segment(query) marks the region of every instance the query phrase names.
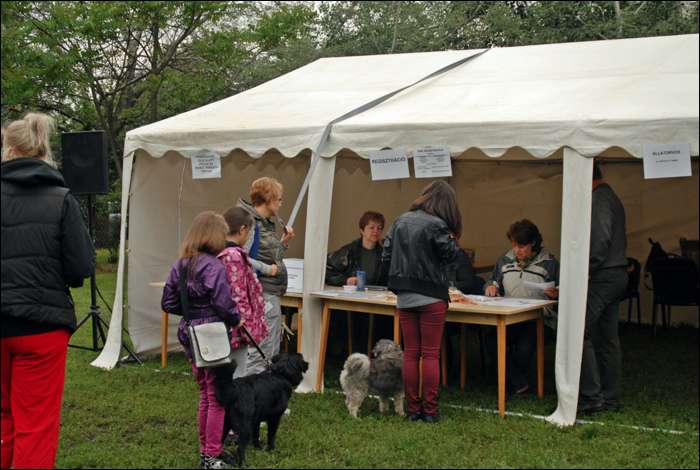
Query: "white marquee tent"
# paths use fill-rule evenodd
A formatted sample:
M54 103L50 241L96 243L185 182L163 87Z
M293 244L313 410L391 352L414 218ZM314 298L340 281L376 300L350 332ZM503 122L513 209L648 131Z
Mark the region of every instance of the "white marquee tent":
M321 59L246 92L128 132L126 139L123 180L121 241L116 295L107 346L92 365L111 369L119 359L125 261L128 257L128 310L130 335L137 351L155 350L159 345L160 292L147 283L164 279L176 255L177 246L194 215L204 209L223 210L245 194L253 178L263 175L274 176L284 182L286 202L295 196L311 166L307 204L301 207L296 240L289 251L305 259L302 353L312 364L300 391L311 390L320 338L320 304L308 294L322 288L328 244L350 239L354 215L377 204L393 217L401 213L427 182L414 179L371 183L366 158L370 152L386 147L411 150L428 145L447 147L453 158L454 175L449 181L457 190L472 244L501 235L514 217L537 214L549 243L560 241L561 293L555 370L559 404L550 421L567 426L575 421L584 323L590 223L592 156L602 155L632 162L643 157L643 144L689 144L692 156L698 156L698 34L662 37L490 49ZM691 178L644 181L638 164L618 171L609 165L619 192L628 192L628 236L639 253L644 249L641 241L653 228L697 237L698 199L697 161ZM222 179L192 180L189 158L204 150L222 157ZM484 241L480 252L496 257L499 247ZM500 217L469 208L486 204ZM168 343L177 345L173 326ZM125 251L127 214L129 235ZM498 193L500 187L516 192Z

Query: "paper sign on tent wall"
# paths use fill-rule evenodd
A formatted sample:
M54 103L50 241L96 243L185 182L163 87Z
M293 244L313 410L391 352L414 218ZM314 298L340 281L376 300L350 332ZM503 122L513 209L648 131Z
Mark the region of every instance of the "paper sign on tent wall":
M643 159L644 175L645 179L665 178L674 177L685 177L692 176L690 157L690 144L643 144Z
M448 177L452 177L452 171L450 155L449 151L445 148L435 147L424 147L414 151L414 168L416 178L427 178Z
M192 157L192 179L221 178L221 160L219 155L213 152L206 151L202 151Z
M374 181L405 178L409 177L408 159L404 149L390 149L370 153L371 174L373 182Z

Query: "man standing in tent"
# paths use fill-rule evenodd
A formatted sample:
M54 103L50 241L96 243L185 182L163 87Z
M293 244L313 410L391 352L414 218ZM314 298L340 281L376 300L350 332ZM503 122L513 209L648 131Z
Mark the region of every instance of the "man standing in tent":
M628 283L626 248L625 211L622 203L609 185L603 181L603 175L597 163L594 163L589 268L589 279L578 408L581 414L590 414L605 410L616 410L619 406L621 354L618 332L618 313L619 303Z

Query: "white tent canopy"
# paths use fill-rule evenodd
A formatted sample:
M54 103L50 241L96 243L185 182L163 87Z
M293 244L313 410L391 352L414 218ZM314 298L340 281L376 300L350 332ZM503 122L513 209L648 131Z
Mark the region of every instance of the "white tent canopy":
M172 262L186 213L219 207L231 182L249 183L252 169L248 164L223 162L223 179L206 188L184 177L189 174L185 158L205 149L226 156L243 152L253 157L268 156L277 171L286 167L294 191L309 164L303 157L300 165L288 164L273 155L275 150L287 157L302 156L307 148L322 154L310 180L305 231L304 326L302 352L311 362L310 372L300 388L310 390L318 353L320 305L308 295L323 286L336 158L349 152L363 156L384 147L413 149L427 145L446 146L454 156L481 154L508 159L555 156L564 159L561 229L561 297L556 372L559 407L551 419L558 424L572 424L575 417L584 322L590 222L591 160L584 157L606 152L641 157L643 143L688 143L693 155L698 155L698 35L676 36L493 49L322 59L243 93L127 133L123 193L129 196L129 297L130 333L138 351L153 349L159 338L154 320L160 315L144 282L164 273ZM110 345L93 364L113 368L119 353L125 231L122 226L121 253L115 306L108 341ZM138 190L153 185L160 191L140 198ZM137 328L141 317L151 315L150 328ZM329 128L331 122L359 108L357 112ZM122 203L122 221L127 221L127 203ZM439 70L445 72L415 83ZM172 235L176 218L177 236Z

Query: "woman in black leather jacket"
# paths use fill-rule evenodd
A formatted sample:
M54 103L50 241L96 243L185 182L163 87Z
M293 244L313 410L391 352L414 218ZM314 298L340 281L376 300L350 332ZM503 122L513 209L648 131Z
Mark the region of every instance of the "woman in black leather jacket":
M388 288L397 294L397 305L405 348L403 370L409 421L421 420L433 423L439 419L438 404L438 388L439 374L438 357L449 299L447 266L455 261L459 248L457 240L461 235L462 227L461 216L457 205L455 192L451 186L443 181L435 181L423 190L407 212L401 215L394 223L385 239L382 261L389 266ZM419 399L419 359L422 355L423 361L423 397Z

